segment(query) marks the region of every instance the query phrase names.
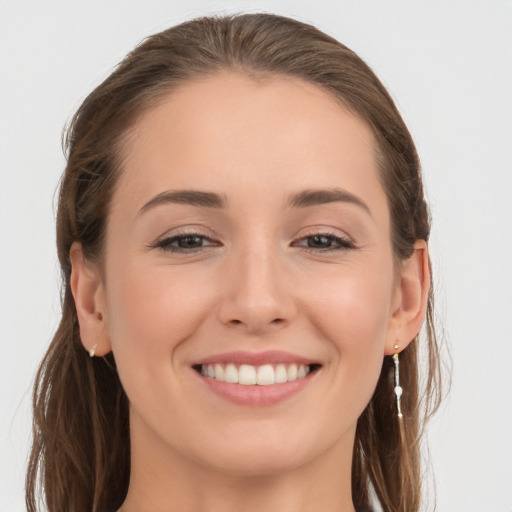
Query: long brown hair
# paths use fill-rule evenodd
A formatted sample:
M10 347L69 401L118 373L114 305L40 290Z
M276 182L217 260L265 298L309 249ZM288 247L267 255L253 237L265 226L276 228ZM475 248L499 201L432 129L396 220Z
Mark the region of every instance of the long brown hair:
M57 244L63 279L62 320L38 371L34 393L33 445L27 473L26 502L29 512L35 512L40 494L50 512L73 511L112 512L120 507L127 493L130 471L130 451L128 401L117 375L114 356L90 359L81 344L75 307L70 288L70 249L73 242L80 242L87 258L101 262L107 215L122 163L122 141L139 116L176 86L198 77L229 70L252 76L275 75L296 77L323 88L369 123L377 143L380 177L388 199L392 224L392 244L397 265L412 254L414 241L429 238L430 220L422 185L420 167L413 141L389 94L368 66L353 51L310 25L275 15L251 14L196 19L151 36L134 49L107 79L87 97L72 120L66 136L67 164L61 183L57 221ZM431 288L423 338L417 337L401 354L401 378L406 390L402 399L403 423L397 421L392 377L393 361L385 356L375 393L358 421L353 458L352 483L354 506L362 509L370 506L372 490L385 511L415 512L419 509L421 492L420 439L426 419L438 408L441 396L439 351L433 320L433 293ZM424 378L420 381L420 355Z

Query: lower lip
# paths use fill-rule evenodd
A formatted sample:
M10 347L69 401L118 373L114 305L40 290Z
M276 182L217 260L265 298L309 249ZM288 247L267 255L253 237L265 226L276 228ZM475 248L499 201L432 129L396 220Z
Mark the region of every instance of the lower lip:
M309 374L305 377L294 381L284 383L269 385L245 385L225 382L206 377L194 370L196 374L204 383L209 389L219 396L231 402L239 405L254 406L267 406L279 403L295 395L305 388L310 383L313 376L317 371Z

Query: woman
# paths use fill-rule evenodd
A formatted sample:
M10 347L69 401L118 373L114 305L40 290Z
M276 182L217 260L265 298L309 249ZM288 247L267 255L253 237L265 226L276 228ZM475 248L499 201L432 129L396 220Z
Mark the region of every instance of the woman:
M193 20L148 38L83 102L68 131L68 163L61 186L57 226L59 255L64 277L63 317L39 372L35 392L34 442L27 478L27 506L36 511L36 487L39 474L48 510L137 511L370 510L373 495L385 511L418 511L421 494L419 444L423 423L439 404L439 360L433 322L433 297L427 244L430 228L417 155L409 133L387 92L364 62L346 47L310 26L278 16L255 14ZM419 386L419 331L426 316L423 364L427 370L425 383Z

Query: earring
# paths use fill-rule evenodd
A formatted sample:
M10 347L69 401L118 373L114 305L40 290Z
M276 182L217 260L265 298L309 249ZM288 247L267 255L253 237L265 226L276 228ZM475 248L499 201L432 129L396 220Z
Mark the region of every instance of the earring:
M95 350L97 346L97 344L95 344L89 352L89 355L92 359L95 355Z
M398 351L393 355L393 357L395 368L395 383L394 392L396 396L397 400L397 404L398 416L399 420L402 421L403 417L401 409L401 397L404 389L400 386L399 375L399 352L398 354L399 345L395 344L394 349Z

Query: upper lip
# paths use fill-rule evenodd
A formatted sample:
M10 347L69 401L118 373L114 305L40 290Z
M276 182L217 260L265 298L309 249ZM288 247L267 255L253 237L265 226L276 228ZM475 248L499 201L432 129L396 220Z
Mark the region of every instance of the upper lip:
M266 364L299 364L308 365L319 364L318 361L291 353L277 350L269 350L267 351L259 352L233 351L214 355L203 358L194 362L193 366L199 365L218 364L233 364L237 365L246 364L254 366L260 366Z

